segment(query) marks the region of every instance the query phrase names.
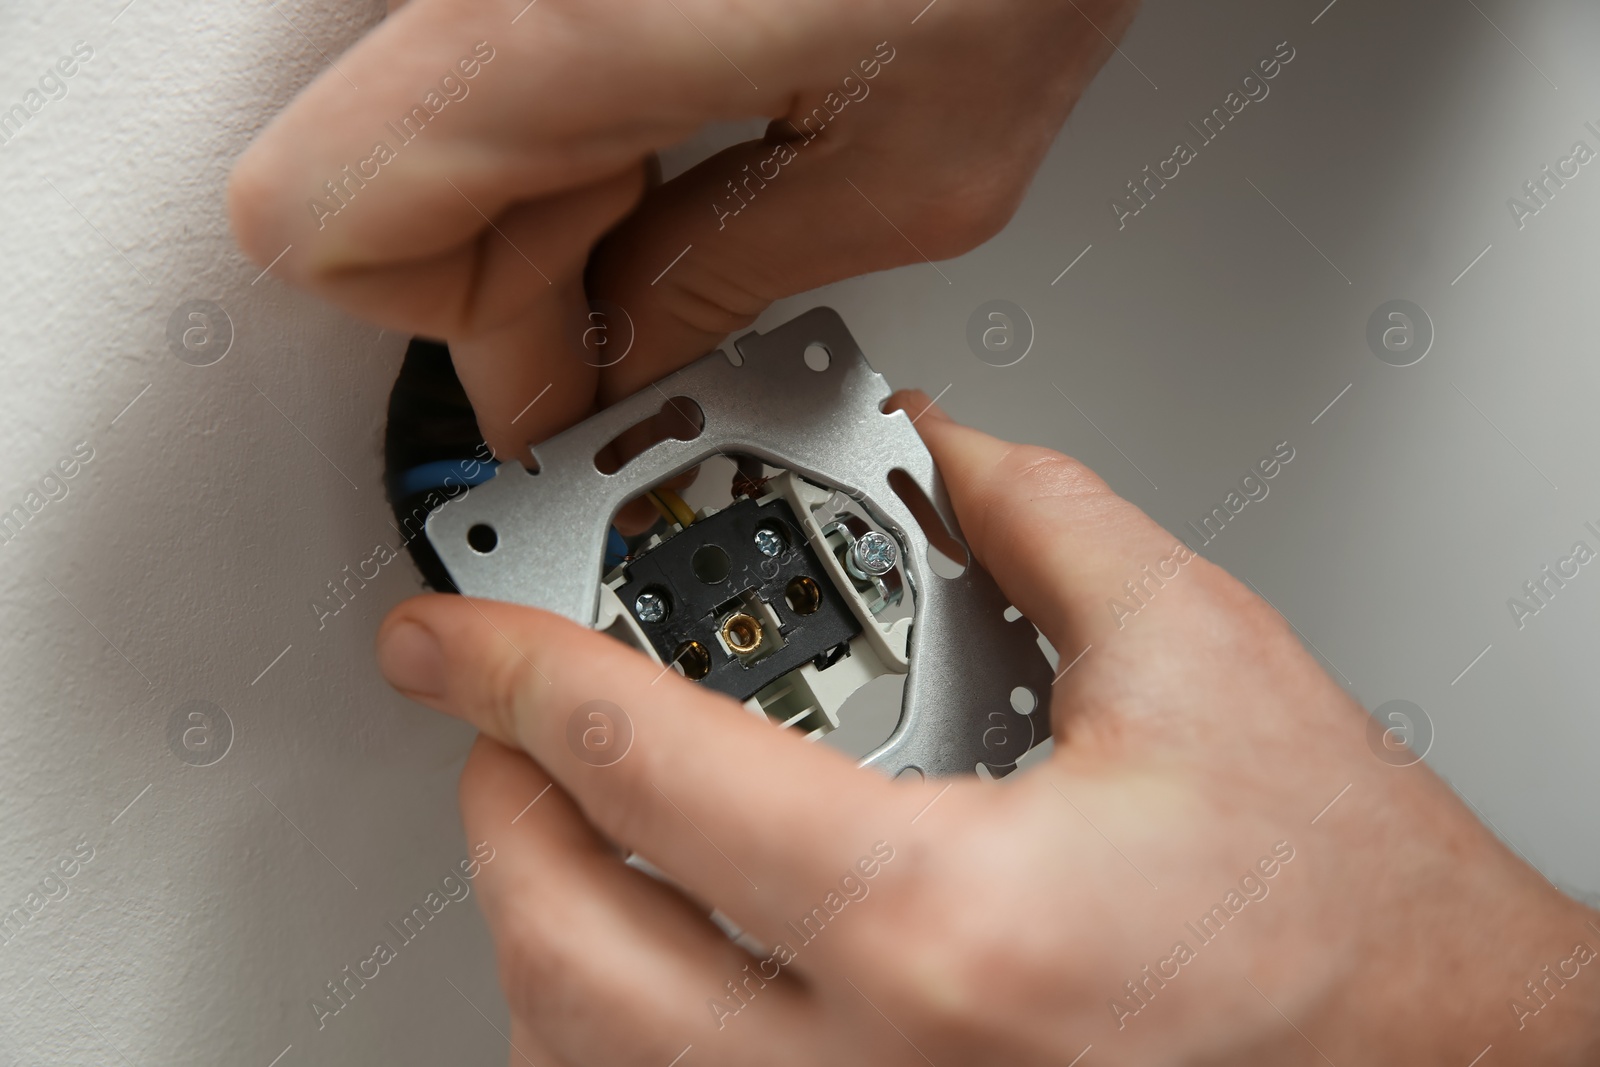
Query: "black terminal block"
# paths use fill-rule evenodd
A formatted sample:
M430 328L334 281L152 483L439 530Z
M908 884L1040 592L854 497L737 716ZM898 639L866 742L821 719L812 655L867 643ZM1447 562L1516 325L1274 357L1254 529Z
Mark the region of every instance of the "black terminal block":
M747 498L694 523L625 565L625 581L615 591L664 663L675 663L687 677L742 701L809 660L821 670L849 654L849 641L863 629L799 529L790 505L780 498L761 503Z

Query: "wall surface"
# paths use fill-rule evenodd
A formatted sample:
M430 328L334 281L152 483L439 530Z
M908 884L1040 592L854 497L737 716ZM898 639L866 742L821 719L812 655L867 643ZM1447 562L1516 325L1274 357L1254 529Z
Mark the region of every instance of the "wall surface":
M0 511L22 506L28 521L1 546L0 911L24 910L0 945L0 1064L499 1064L506 1054L490 947L472 900L450 904L337 1015L320 1021L308 1005L466 856L453 797L469 733L388 693L369 655L376 621L420 582L402 557L320 628L309 601L391 535L380 483L384 402L404 345L290 292L235 251L222 211L225 173L254 130L382 13L376 5L98 0L0 12L0 109L19 101L80 40L93 53L0 151L0 325L10 382L0 394ZM1600 493L1594 461L1600 166L1586 166L1521 226L1506 203L1581 140L1600 151L1600 10L1583 0L1152 2L1080 106L1009 229L968 257L865 278L776 307L762 327L818 302L837 306L891 383L924 386L960 419L1078 454L1171 530L1211 513L1255 461L1286 440L1297 458L1203 550L1252 584L1292 621L1334 675L1369 708L1406 700L1430 761L1521 853L1569 890L1600 892L1600 718L1595 715L1600 566L1588 566L1520 620L1508 601L1581 540L1600 550ZM1111 205L1197 123L1284 40L1295 59L1135 216ZM1413 366L1367 340L1369 318L1393 299L1425 308L1433 343ZM1009 300L1025 359L997 368L968 346L968 324L989 300ZM217 362L175 356L173 322ZM672 166L732 132L722 130L675 155Z

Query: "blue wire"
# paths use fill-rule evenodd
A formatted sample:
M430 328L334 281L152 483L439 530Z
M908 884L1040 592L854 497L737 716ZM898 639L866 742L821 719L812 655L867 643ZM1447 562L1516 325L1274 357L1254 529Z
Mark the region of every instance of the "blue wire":
M608 534L605 564L608 570L624 562L628 552L628 545L618 530L613 526L608 529Z
M493 477L498 466L498 461L477 461L468 459L435 461L405 470L395 480L394 493L400 499L431 490L443 490L449 478L455 478L459 484L470 487L483 484ZM628 553L627 543L615 526L608 528L605 558L605 565L608 570L624 562ZM478 464L478 471L469 477L467 472L473 462Z
M430 490L446 488L447 479L454 478L459 483L466 486L474 486L484 483L494 476L498 462L465 459L435 461L411 468L403 472L396 478L394 489L396 497L403 498ZM467 473L472 464L477 464L478 471L469 477Z

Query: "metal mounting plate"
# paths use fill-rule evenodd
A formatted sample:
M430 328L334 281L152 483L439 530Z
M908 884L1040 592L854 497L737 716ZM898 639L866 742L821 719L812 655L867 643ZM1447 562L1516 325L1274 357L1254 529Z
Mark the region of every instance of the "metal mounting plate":
M973 772L981 762L996 776L1007 774L1026 751L1049 734L1048 700L1053 673L1027 619L1006 620L1007 599L974 559L955 579L936 575L928 562L929 539L887 479L896 468L912 478L957 536L960 530L929 453L906 413L880 410L891 389L870 366L835 311L818 307L764 334L751 332L735 340L741 364L716 351L533 449L539 473L530 475L517 463L504 463L494 478L432 513L425 527L430 541L462 593L543 608L585 625L594 625L608 527L618 508L640 492L719 453L750 455L848 495L900 540L914 598L914 621L899 725L885 743L861 761L892 776L912 768L930 777ZM669 398L690 397L703 412L703 429L692 441L661 441L609 476L596 469L594 455L622 431L657 413ZM498 541L488 554L470 547L467 531L480 524L492 526ZM1034 707L1024 716L1013 709L1011 695L1019 687L1031 693ZM825 370L812 370L804 355L815 344L830 354Z

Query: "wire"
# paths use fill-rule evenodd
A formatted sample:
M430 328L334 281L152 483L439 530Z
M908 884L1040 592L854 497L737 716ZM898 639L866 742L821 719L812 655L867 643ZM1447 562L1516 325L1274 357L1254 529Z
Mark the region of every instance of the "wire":
M675 491L665 488L658 488L651 491L652 496L659 499L660 505L664 505L668 510L667 516L668 520L686 528L697 521L694 513L683 499Z
M450 484L449 479L456 478L460 484L470 487L485 483L492 478L498 465L496 461L465 460L441 460L416 466L401 472L395 480L396 499L403 499L416 494L447 489ZM608 529L604 566L609 570L626 561L628 554L628 545L618 530L612 525ZM663 502L657 506L668 521L678 521ZM468 472L475 462L480 469L469 476ZM684 506L680 498L677 504Z
M678 493L672 490L663 488L658 491L674 512L679 523L685 527L698 521L694 512Z
M653 489L644 494L649 500L663 520L670 524L676 523L677 519L665 501L659 497Z
M396 499L402 499L418 493L445 488L450 485L449 479L454 478L459 484L471 487L484 483L493 477L498 466L497 461L483 461L468 458L455 460L442 460L426 463L401 471L394 479L393 493ZM478 468L469 475L474 467Z
M626 541L616 527L608 527L607 544L605 554L605 567L609 570L627 561L629 548Z

